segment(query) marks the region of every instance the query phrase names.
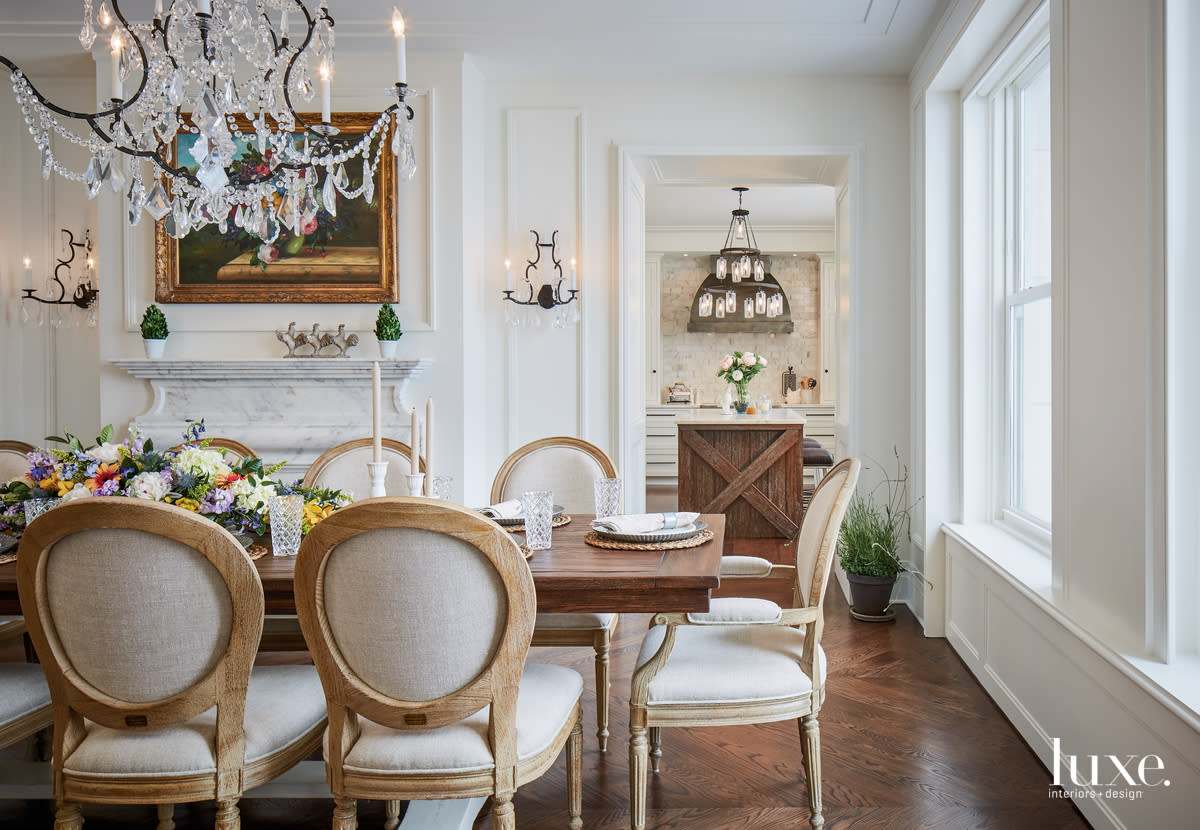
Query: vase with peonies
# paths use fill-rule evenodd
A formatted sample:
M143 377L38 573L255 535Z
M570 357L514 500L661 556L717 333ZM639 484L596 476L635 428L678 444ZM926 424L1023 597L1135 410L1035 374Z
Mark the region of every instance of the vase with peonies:
M750 352L735 351L722 359L717 375L733 385L736 392L736 398L734 404L736 411L740 414L745 414L749 404L748 384L752 378L766 366L767 362L766 357Z

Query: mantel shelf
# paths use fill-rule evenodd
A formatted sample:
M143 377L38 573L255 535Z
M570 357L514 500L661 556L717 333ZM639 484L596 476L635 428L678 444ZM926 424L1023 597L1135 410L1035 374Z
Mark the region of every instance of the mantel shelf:
M396 380L418 377L434 364L432 359L390 360L372 360L360 358L278 358L263 360L213 360L125 359L110 361L113 365L136 377L146 379L185 379L193 381L253 381L262 379L307 381L346 380L364 380L369 383L372 364L379 361L382 378Z

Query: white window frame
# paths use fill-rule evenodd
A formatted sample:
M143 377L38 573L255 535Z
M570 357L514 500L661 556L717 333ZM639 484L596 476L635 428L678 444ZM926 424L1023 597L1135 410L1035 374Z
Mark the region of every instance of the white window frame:
M1015 220L1020 197L1017 174L1015 137L1016 127L1014 85L1038 72L1050 62L1048 15L1043 7L1023 30L987 66L966 97L984 101L988 111L989 211L988 232L991 310L984 335L988 340L990 387L987 426L990 460L986 499L988 519L1049 558L1052 538L1050 524L1012 505L1012 457L1014 446L1010 413L1013 399L1013 343L1009 333L1012 308L1051 296L1051 282L1023 289L1017 289L1019 251L1015 237Z

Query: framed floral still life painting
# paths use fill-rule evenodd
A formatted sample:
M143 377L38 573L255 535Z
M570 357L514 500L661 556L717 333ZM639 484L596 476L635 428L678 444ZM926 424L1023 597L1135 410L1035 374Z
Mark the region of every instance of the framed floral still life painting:
M395 255L396 157L386 145L377 148L378 138L373 141L368 156L372 163L379 156L372 192L353 200L322 186L327 174L322 169L295 205L283 203L290 197L282 184L273 197L282 221L269 224L267 240L250 234L235 224L232 207L223 232L219 223L209 223L176 239L173 214L169 213L155 224L156 302L276 303L395 302L399 299ZM270 147L263 153L258 147L235 135L237 152L230 167L232 175L250 176L269 171ZM363 140L378 115L346 113L333 115L332 124L340 130L331 142L349 147ZM192 149L199 135L195 133L180 133L173 139L175 160L195 171ZM357 158L345 163L345 191L357 190L363 182L363 163ZM337 201L332 212L323 203L328 193ZM318 123L319 116L300 115L308 123ZM313 177L311 168L302 175Z

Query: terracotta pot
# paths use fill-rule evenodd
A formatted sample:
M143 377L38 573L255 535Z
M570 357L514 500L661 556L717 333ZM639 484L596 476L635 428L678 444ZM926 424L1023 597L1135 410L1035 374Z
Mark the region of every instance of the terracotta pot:
M864 616L883 617L888 608L893 587L896 581L895 576L889 577L876 577L846 572L850 587L853 610Z

